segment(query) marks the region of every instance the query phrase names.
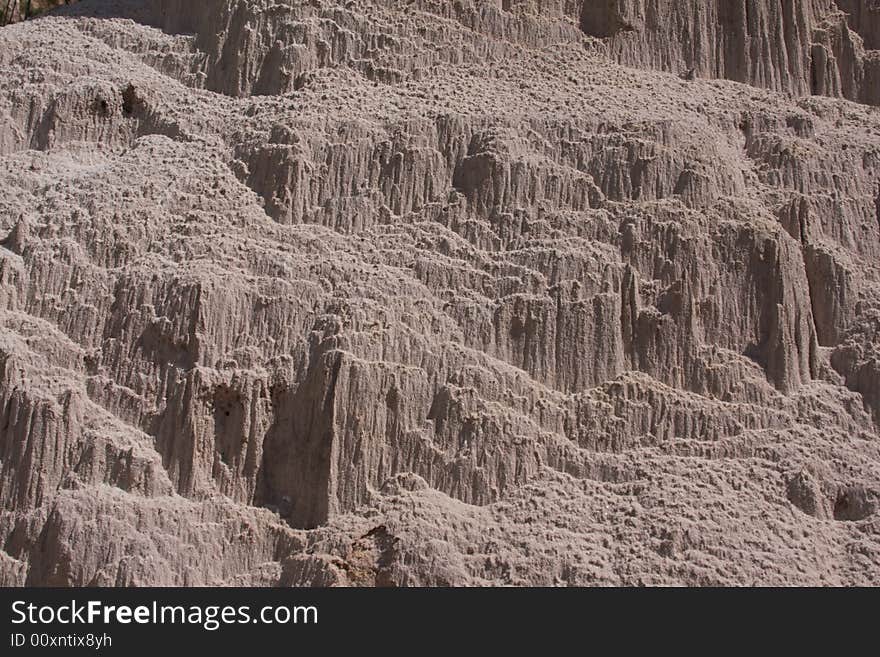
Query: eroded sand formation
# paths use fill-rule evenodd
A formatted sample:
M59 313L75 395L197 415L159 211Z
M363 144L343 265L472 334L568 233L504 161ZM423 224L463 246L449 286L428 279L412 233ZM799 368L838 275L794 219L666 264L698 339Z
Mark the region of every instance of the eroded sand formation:
M0 26L35 17L48 10L61 5L71 4L77 0L0 0Z
M880 10L875 0L579 1L88 0L0 32L0 581L26 585L862 584L880 584L880 197Z

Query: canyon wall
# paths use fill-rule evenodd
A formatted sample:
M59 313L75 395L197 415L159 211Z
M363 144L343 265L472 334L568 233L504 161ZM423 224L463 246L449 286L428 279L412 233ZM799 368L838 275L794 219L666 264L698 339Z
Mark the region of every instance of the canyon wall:
M582 2L572 7L582 29L588 34L604 39L612 56L624 64L681 73L687 76L729 79L795 95L828 95L876 105L880 103L880 58L877 35L880 18L880 7L875 0L694 0L683 2L672 0L609 0L600 2Z
M370 2L235 0L86 0L0 31L0 546L0 582L23 585L876 584L880 579L880 287L880 128L873 68L878 8L871 2L469 1Z

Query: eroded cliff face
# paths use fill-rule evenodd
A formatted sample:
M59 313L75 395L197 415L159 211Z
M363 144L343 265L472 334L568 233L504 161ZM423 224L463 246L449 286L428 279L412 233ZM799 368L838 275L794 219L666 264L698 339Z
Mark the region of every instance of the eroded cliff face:
M0 26L9 24L37 16L44 12L61 5L70 4L77 0L10 0L4 1L0 8Z
M310 2L145 0L83 3L0 32L0 538L0 582L18 584L250 584L313 585L558 584L864 584L880 582L880 298L880 124L866 70L879 34L872 2L528 2ZM827 48L822 84L816 88L817 49ZM864 101L810 97L812 91Z
M876 105L880 104L880 8L875 0L634 0L605 0L598 2L583 0L568 7L586 33L604 39L612 56L622 63L674 72L689 76L729 79L795 95L828 95Z

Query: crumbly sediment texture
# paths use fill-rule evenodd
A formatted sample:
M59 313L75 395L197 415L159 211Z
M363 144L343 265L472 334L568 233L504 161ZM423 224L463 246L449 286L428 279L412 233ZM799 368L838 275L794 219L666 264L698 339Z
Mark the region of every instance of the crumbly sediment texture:
M87 0L0 31L0 581L12 585L880 585L880 113L872 81L879 13L873 0L802 2L803 14L776 16L775 3L748 0L748 16L733 16L721 0L687 14L663 2L491 1ZM738 34L752 46L733 58Z

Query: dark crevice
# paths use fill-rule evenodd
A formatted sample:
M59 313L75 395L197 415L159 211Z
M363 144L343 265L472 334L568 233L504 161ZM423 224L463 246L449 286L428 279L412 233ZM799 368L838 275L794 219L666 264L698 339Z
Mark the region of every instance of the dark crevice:
M880 231L880 181L878 181L877 186L877 190L875 200L875 208L876 220L879 233Z
M332 351L317 357L304 381L295 387L282 386L271 393L275 420L267 432L263 447L263 461L259 474L254 503L276 512L290 525L297 528L313 528L326 523L329 517L333 470L331 462L334 436L336 389L342 363L341 353Z
M851 486L840 490L834 503L833 512L835 520L853 522L863 520L874 514L877 509L877 498L871 492L860 486Z
M622 16L617 6L617 0L605 0L594 2L585 2L582 8L579 21L580 30L589 36L600 38L607 38L614 37L621 33L634 31L635 27Z

